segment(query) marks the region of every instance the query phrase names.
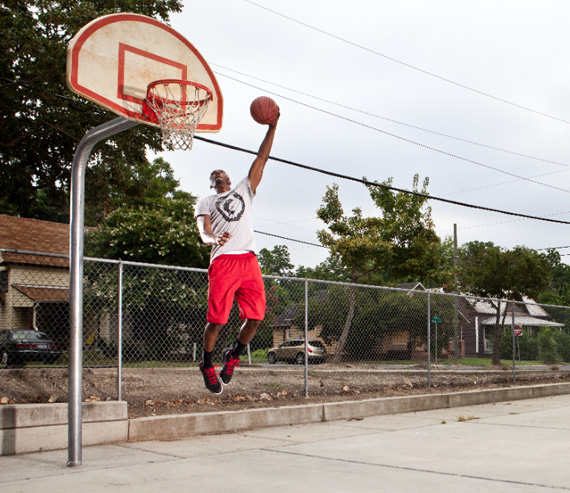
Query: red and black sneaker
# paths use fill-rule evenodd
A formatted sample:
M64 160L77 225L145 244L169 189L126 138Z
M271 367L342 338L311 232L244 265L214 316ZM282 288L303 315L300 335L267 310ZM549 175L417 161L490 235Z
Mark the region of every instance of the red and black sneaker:
M220 379L224 385L229 385L234 371L235 367L239 366L240 360L241 359L233 357L231 350L231 348L226 348L222 353L224 365L220 374Z
M223 387L217 375L214 367L204 368L202 361L200 364L200 370L204 378L206 388L216 395L220 395L223 391Z

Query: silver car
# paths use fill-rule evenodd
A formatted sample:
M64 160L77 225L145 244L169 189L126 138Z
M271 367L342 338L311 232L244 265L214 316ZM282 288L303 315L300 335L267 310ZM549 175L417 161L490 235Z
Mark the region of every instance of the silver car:
M269 364L273 364L279 361L284 361L299 364L304 364L305 360L305 340L296 339L283 342L277 347L270 349L267 356ZM314 340L309 341L307 350L309 363L324 363L326 360L326 349L321 341Z

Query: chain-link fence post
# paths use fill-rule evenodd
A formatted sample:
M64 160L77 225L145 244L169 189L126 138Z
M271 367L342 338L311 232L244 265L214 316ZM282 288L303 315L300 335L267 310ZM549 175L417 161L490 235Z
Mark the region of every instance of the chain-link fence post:
M511 325L512 343L513 370L513 383L516 383L516 356L515 321L515 304L513 301L511 304L511 309L512 321Z
M305 366L304 372L305 376L305 397L309 396L308 368L308 279L305 279L304 284L304 330L305 346L304 350L305 354L304 362Z
M123 290L123 264L120 259L118 266L118 282L117 317L117 395L118 401L122 401L122 358L123 336L122 296Z
M427 359L428 363L427 365L428 383L428 387L431 387L431 296L428 291L427 298Z

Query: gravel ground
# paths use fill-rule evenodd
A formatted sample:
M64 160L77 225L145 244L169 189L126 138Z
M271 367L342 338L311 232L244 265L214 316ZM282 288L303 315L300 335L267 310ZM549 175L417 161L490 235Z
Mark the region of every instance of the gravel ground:
M285 365L265 366L252 366L244 365L236 370L231 385L226 387L220 396L214 396L205 389L202 377L197 367L181 368L169 368L123 369L122 399L128 402L129 418L169 414L178 414L289 405L310 404L335 401L463 391L549 383L570 382L570 371L549 368L518 371L514 383L512 368L493 368L482 370L470 368L453 368L432 366L430 388L426 367L409 367L405 368L383 367L362 368L356 365L334 366L327 364L308 368L308 396L305 395L304 368ZM0 370L0 404L67 402L68 390L67 369L22 368ZM117 369L88 369L83 372L83 401L116 400L118 395Z

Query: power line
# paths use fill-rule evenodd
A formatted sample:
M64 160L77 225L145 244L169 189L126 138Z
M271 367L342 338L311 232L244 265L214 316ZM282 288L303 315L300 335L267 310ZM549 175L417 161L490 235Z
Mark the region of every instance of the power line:
M308 93L301 91L254 76L214 63L210 63L211 66L215 66L234 73L243 76L307 97L329 104L375 118L383 120L413 129L465 143L508 154L546 163L559 165L569 168L569 164L530 155L494 146L451 135L419 126L393 119L364 110L340 103ZM557 170L557 172L539 175L536 177L562 172ZM224 73L215 72L219 75L227 77Z
M361 183L367 186L376 187L421 197L428 199L465 207L519 217L530 219L561 224L570 224L570 221L565 221L546 218L501 210L452 200L421 193L398 188L369 181L330 171L324 170L318 168L271 156L271 160L327 175L350 181ZM195 135L194 139L202 141L219 146L257 156L257 152L229 144L223 143L200 136Z
M297 240L282 236L269 233L263 232L256 230L253 232L263 235L277 238L286 240L317 247L328 249L329 248L323 245L304 241L300 240Z
M299 101L248 83L234 77L223 74L218 74L242 84L256 89L265 91L270 94L283 99L305 107L343 120L397 139L440 154L457 159L519 179L525 181L550 188L570 194L570 191L559 187L518 175L514 173L508 172L472 159L448 152L401 136L358 121L309 104L305 103Z
M249 0L243 0L250 4L293 22L325 35L342 42L386 59L429 76L486 97L509 105L547 118L565 123L570 125L570 121L524 106L476 89L466 85L415 66L384 54L367 47L351 41L329 32L281 13Z
M570 248L570 246L563 246L559 247L551 247L535 249L538 251L551 250L551 249L554 250Z

